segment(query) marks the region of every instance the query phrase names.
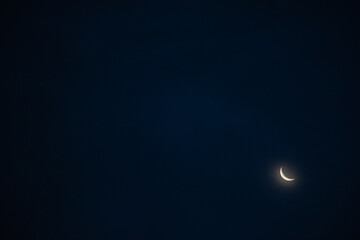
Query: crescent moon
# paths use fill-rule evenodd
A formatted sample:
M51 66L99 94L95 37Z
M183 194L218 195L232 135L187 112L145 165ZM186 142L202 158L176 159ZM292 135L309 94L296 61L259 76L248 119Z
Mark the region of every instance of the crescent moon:
M296 179L294 178L289 178L285 176L282 170L282 166L280 169L280 174L283 179L287 181L293 181Z

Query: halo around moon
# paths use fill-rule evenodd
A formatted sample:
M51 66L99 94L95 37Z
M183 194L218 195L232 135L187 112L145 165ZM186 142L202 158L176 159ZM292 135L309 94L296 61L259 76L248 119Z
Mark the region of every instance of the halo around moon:
M280 175L284 180L289 181L293 181L296 179L294 178L290 178L286 177L284 173L283 174L282 166L280 169Z

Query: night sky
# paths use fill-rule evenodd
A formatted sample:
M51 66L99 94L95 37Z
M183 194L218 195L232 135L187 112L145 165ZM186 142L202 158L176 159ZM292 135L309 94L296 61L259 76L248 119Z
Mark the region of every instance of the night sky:
M337 239L345 240L360 239L360 184L359 97L360 9L353 2L339 1L252 1L149 1L135 0L131 1L86 1L67 4L62 1L36 1L3 3L0 11L1 35L1 139L0 171L1 199L1 240L196 240L228 240ZM292 183L280 179L279 170L282 165L286 175L297 178Z

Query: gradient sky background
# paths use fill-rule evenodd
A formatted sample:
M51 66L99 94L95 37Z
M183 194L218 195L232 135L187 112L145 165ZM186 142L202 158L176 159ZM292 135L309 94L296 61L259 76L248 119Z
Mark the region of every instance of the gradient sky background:
M104 239L168 239L226 239L266 240L297 239L360 239L359 216L359 120L358 92L359 68L359 10L354 3L341 1L309 3L301 1L173 1L133 1L108 1L65 4L58 1L4 4L0 18L3 62L1 68L2 135L4 139L0 164L1 198L2 239L52 240L77 239L91 240ZM279 181L278 170L282 164L288 175L298 178L292 185Z

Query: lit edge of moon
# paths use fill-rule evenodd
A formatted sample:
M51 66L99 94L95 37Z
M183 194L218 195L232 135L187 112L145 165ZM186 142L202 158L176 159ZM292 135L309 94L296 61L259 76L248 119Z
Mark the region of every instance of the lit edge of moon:
M280 169L280 174L283 179L287 181L293 181L296 179L294 178L290 178L286 177L282 170L282 166Z

